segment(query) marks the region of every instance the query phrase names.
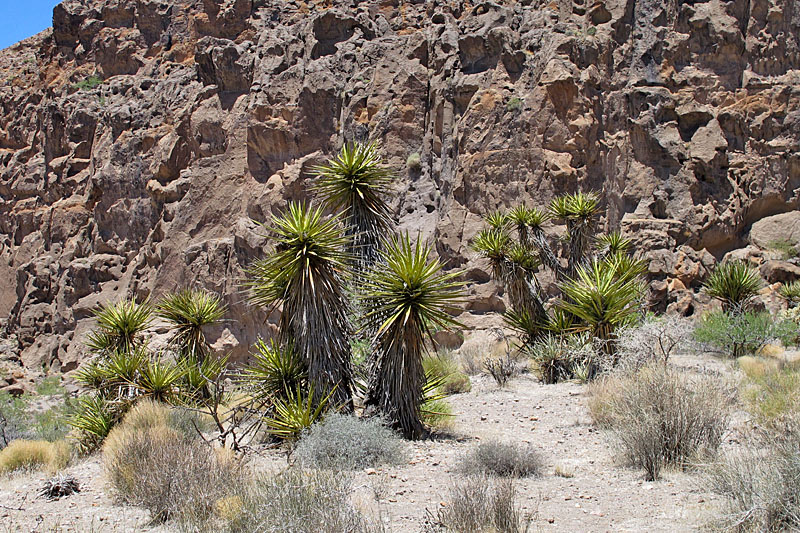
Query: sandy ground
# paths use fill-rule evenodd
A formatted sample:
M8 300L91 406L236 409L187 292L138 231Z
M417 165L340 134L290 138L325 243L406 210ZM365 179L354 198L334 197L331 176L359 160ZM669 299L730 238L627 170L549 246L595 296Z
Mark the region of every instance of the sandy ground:
M433 513L447 500L449 487L458 476L456 472L459 458L485 439L529 442L537 448L545 465L544 476L518 480L518 504L535 518L532 531L579 532L696 531L709 519L720 499L702 489L697 474L667 471L658 482L645 482L642 472L621 466L615 458L611 437L591 426L585 386L574 383L542 385L532 376L524 375L513 380L506 389L498 389L489 376L474 376L472 392L451 397L455 416L450 436L411 444L412 449L408 463L397 467L370 469L355 474L356 501L372 500L372 512L378 512L392 532L419 531L427 511ZM66 469L81 483L81 492L54 502L35 497L47 474L38 473L21 474L0 480L0 531L169 531L168 526L150 527L147 511L115 505L106 491L100 456L92 456ZM274 449L253 460L253 469L270 470L286 466L286 454ZM713 359L709 364L690 361L684 364L713 372L723 369Z

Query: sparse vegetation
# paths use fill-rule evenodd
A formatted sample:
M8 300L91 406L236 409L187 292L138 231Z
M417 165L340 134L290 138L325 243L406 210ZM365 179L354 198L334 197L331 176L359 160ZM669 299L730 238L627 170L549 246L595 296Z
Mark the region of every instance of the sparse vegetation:
M710 379L690 376L673 368L657 365L646 367L632 375L607 379L602 388L595 388L601 395L594 399L591 411L597 424L611 429L619 446L621 456L628 464L642 468L648 480L658 479L662 468L669 465L684 467L700 453L716 451L728 420L728 401L722 388Z
M649 364L657 362L667 365L672 354L689 351L692 347L693 329L687 320L676 316L665 316L663 317L648 317L639 324L624 329L620 334L617 342L619 353L619 366L626 371L635 371Z
M780 239L772 241L767 244L768 248L777 252L778 252L783 260L791 259L798 256L797 244L788 239Z
M520 373L520 366L517 360L509 352L504 355L499 356L495 358L489 357L484 360L484 368L493 378L499 387L505 387L509 379Z
M419 172L422 168L420 153L414 152L408 156L406 163L408 169L413 172Z
M599 361L599 356L592 343L592 340L587 334L560 335L548 334L540 338L526 348L526 354L530 357L534 364L535 371L543 383L550 384L569 379L580 377L583 382L592 378L597 372Z
M506 104L506 110L509 112L518 112L522 110L524 106L523 100L518 97L512 97Z
M72 87L77 90L90 90L102 85L103 79L96 75L90 75L90 76L73 84Z
M463 458L460 465L460 470L464 473L470 475L485 475L507 477L520 477L537 476L541 474L542 464L537 452L531 445L493 441L488 441L478 445L475 449Z
M459 370L459 366L452 352L448 351L441 351L436 353L426 355L423 359L423 367L425 374L439 379L441 383L439 387L442 392L448 395L469 392L471 389L471 384L469 376Z
M375 418L360 420L353 415L329 414L323 421L312 426L300 439L294 453L296 460L304 467L344 470L355 470L387 464L397 464L405 458L406 446L396 433L384 425L381 420Z
M477 533L487 531L493 531L499 533L524 533L530 528L531 516L525 516L517 506L515 485L511 479L493 479L482 476L469 476L455 483L450 490L450 499L447 505L439 510L437 516L430 521L428 531L442 530L463 533Z
M0 451L0 474L5 474L22 469L31 469L44 468L53 473L65 467L71 458L71 450L69 445L66 441L48 442L49 441L17 439L12 441Z

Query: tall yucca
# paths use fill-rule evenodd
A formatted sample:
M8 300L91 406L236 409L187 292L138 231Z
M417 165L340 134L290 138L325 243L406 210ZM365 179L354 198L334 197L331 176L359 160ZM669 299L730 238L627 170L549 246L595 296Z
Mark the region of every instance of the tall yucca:
M224 316L226 309L218 296L206 291L194 289L184 289L179 291L165 295L157 306L157 315L168 322L172 331L170 342L173 346L177 347L181 354L199 360L206 356L209 348L202 327L211 325L217 322Z
M565 195L554 199L551 203L549 209L551 216L565 221L567 226L567 232L569 239L569 262L568 273L573 274L579 265L585 262L591 242L591 238L595 230L596 218L600 211L599 196L595 193L579 193Z
M350 305L344 289L344 277L351 257L343 250L348 239L340 231L335 221L323 219L321 207L313 208L305 204L292 202L282 215L273 217L269 233L276 243L274 251L266 258L255 263L249 270L252 302L267 307L283 306L279 327L282 344L291 344L308 369L308 377L319 399L332 393L331 402L352 410L352 375L349 338L351 331L348 316Z
M326 164L314 167L312 171L318 174L313 187L323 200L325 206L344 215L345 234L349 239L346 250L354 258L356 273L360 273L377 260L380 246L383 239L392 226L392 215L384 197L394 178L392 171L383 164L375 143L350 143L344 145L338 155Z
M377 331L373 344L373 354L366 405L375 408L390 420L408 438L414 439L422 436L426 430L419 416L425 379L422 360L426 337L430 339L432 327L447 327L456 323L448 312L461 298L463 283L456 281L461 272L443 273L441 262L431 258L431 246L418 240L416 244L411 244L410 237L407 234L389 239L382 254L386 264L371 271L368 278L366 297L372 310L366 317L367 324Z
M722 302L725 311L739 312L743 310L762 286L762 282L758 272L743 261L729 261L718 265L705 281L703 288L706 293Z
M102 305L95 310L97 328L88 335L87 346L94 352L107 354L121 351L128 352L133 351L141 342L141 333L148 328L152 320L152 306L147 303L138 304L133 300L122 299L112 304Z

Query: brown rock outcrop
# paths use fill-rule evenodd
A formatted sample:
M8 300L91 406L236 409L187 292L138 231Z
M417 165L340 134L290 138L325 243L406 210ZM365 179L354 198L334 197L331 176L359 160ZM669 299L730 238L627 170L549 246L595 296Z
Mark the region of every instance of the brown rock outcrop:
M800 27L795 0L713 0L687 3L646 0L367 1L237 0L67 0L55 8L52 29L0 53L0 318L27 366L75 368L93 305L125 295L154 296L182 285L199 285L224 294L231 312L213 342L241 357L258 334L268 333L267 316L247 304L239 284L244 268L266 245L253 219L263 222L289 199L304 199L309 168L333 152L344 140L375 138L400 175L391 199L400 226L436 240L436 249L448 266L469 268L473 314L501 311L503 299L466 246L488 211L520 202L544 206L554 195L586 188L603 192L606 228L620 227L650 259L653 280L685 286L664 303L687 313L697 302L687 295L721 256L748 243L744 237L757 220L796 209L800 200ZM405 166L411 154L418 154L419 165Z

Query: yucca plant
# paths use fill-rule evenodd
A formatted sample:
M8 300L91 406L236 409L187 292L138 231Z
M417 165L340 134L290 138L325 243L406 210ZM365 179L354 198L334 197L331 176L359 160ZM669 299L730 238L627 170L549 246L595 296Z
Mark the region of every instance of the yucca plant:
M274 416L266 420L267 429L268 433L279 439L293 441L297 440L305 430L309 429L315 422L319 421L331 398L333 391L326 396L316 399L313 383L306 394L301 387L291 390L286 390L281 397L277 398L273 405Z
M216 323L224 316L226 309L218 296L206 291L194 289L184 289L179 291L167 294L161 299L156 308L157 315L168 322L172 335L169 342L184 357L192 357L198 360L205 358L209 348L202 328Z
M106 387L108 376L103 359L94 359L85 363L74 373L73 377L79 384L88 389L93 390L104 390Z
M569 262L568 273L573 274L579 265L583 263L587 256L592 236L595 230L596 218L600 211L600 204L598 195L594 193L587 193L579 192L574 194L570 194L556 198L551 202L549 210L552 217L564 220L567 226L567 234L569 245Z
M182 375L179 387L181 394L182 401L197 404L209 399L211 395L210 385L220 377L227 367L228 355L221 357L208 357L198 360L190 356L179 359L177 363Z
M148 353L145 347L140 346L131 351L118 351L111 354L102 364L102 370L105 376L104 382L100 393L107 398L117 400L133 400L137 395L136 385L148 360Z
M761 279L758 272L743 261L728 261L717 266L703 284L703 290L711 296L720 300L724 311L737 313L745 310L762 285Z
M121 416L107 400L94 395L78 396L76 412L69 418L68 422L75 431L75 437L82 451L88 453L98 448Z
M344 144L338 155L323 165L317 166L311 170L317 174L313 187L316 193L320 195L326 207L343 214L348 253L355 261L355 270L357 274L362 272L378 259L378 253L383 238L392 226L392 213L384 198L385 193L394 180L394 173L382 162L376 143L355 143Z
M560 309L578 318L584 325L583 329L587 330L596 338L604 342L604 349L607 354L617 357L614 344L615 332L621 327L632 324L636 319L640 308L641 288L637 278L619 274L609 263L595 259L590 264L577 267L576 276L562 284L563 300L557 304Z
M600 256L603 257L614 254L627 254L630 250L632 243L630 239L623 237L620 232L616 231L606 234L599 235L596 240L596 247Z
M496 210L488 214L485 219L486 224L493 230L499 230L504 231L508 229L512 220L509 215L500 210Z
M159 358L147 361L141 370L139 378L135 383L139 397L148 398L161 402L175 404L183 403L181 392L181 385L183 380L184 372L180 365Z
M778 290L779 295L787 301L790 307L793 307L800 303L800 281L796 280L794 281L783 284Z
M513 242L508 232L501 228L496 228L492 227L483 229L476 234L471 243L471 248L489 260L493 277L499 281L504 282L507 276L508 266L508 254Z
M148 328L152 320L152 306L147 302L138 304L133 300L124 299L112 304L102 305L94 311L98 329L91 332L87 340L87 346L92 352L104 354L122 351L131 351L141 344L141 333Z
M431 259L431 247L419 240L413 245L407 234L389 239L382 254L385 265L371 271L368 278L366 297L372 310L365 319L376 331L373 347L374 352L367 396L365 404L376 409L408 438L420 438L426 431L420 419L420 407L424 377L422 359L426 338L431 338L431 327L446 327L458 324L448 312L462 297L462 282L456 281L461 272L443 273L441 262Z
M351 327L348 318L350 307L344 284L351 257L343 250L349 239L339 231L335 221L323 219L322 208L313 208L305 204L291 203L287 211L273 218L269 234L276 243L274 251L266 258L256 262L249 270L252 302L271 308L281 304L283 308L279 324L280 338L283 345L291 344L306 366L309 380L317 392L317 400L333 393L332 402L352 411L352 377L350 343Z
M274 341L267 342L260 338L255 344L253 353L254 361L244 369L240 377L241 381L251 392L256 397L267 400L283 397L287 391L303 390L307 382L307 370L302 360L297 355L291 345L282 346Z

